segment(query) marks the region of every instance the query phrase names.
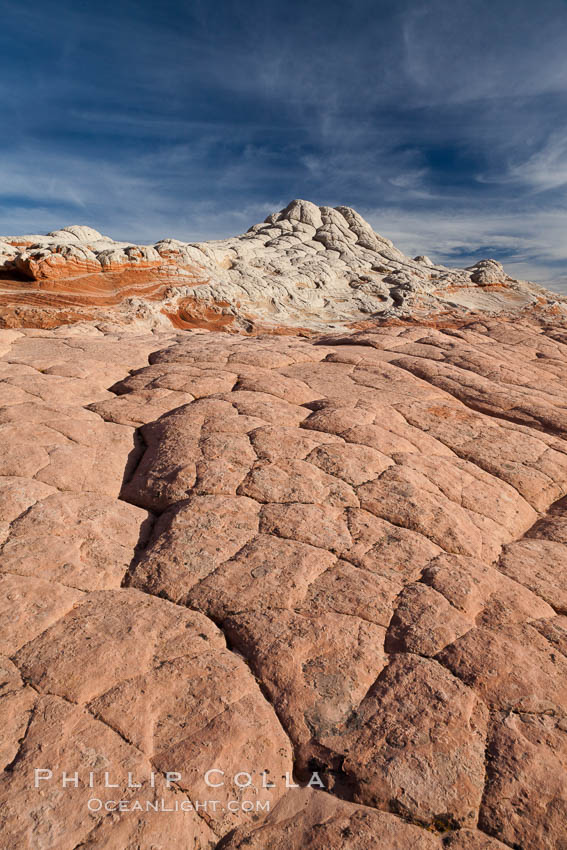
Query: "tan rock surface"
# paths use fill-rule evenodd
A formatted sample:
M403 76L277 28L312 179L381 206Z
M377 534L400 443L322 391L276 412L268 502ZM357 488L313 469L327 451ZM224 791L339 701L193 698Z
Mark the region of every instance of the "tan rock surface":
M409 847L419 850L440 850L442 845L438 837L391 815L369 808L345 802L319 791L304 789L290 792L258 828L240 828L223 847L227 850L236 850L241 847L259 850L269 847L279 850L302 850L307 847L323 850L340 846L343 850L373 850L378 846L384 850L404 850Z
M0 819L7 846L54 848L296 848L497 850L566 847L567 636L565 605L567 450L563 420L567 406L567 337L560 326L489 320L443 329L397 323L314 340L295 336L244 337L205 331L144 333L88 326L0 333L0 423L3 432L0 489L0 653L0 719L3 729ZM190 802L179 811L88 811L93 795L105 800ZM89 772L109 775L118 788L88 787ZM225 771L225 786L208 787L204 774L213 767ZM52 769L53 777L34 787L35 768ZM244 771L252 775L249 787L235 786L233 776ZM216 800L220 807L196 810L191 801ZM80 777L62 788L61 771ZM335 239L329 218L320 238ZM128 773L140 778L142 788L128 787Z
M489 738L487 765L487 782L479 823L480 828L498 836L509 846L536 847L548 850L566 848L565 822L567 799L564 779L567 755L566 722L551 716L509 713L496 716Z

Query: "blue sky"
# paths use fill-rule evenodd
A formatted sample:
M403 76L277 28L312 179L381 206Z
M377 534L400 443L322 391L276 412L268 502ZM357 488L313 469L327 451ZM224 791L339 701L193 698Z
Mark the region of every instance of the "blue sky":
M167 235L190 241L239 233L298 196L321 204L354 206L381 232L410 254L425 253L450 265L463 265L489 255L502 260L510 273L567 289L567 0L289 0L189 0L185 2L9 0L0 4L0 93L4 126L0 142L0 233L44 232L71 223L86 223L116 238L152 242Z

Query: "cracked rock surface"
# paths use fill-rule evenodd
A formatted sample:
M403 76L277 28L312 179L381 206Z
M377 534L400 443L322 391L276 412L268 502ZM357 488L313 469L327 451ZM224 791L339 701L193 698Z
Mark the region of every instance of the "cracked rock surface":
M291 335L240 336L204 331L98 329L85 324L51 330L23 329L0 331L0 721L3 727L0 832L7 846L26 848L201 848L440 850L566 850L567 686L567 333L561 324L487 318L436 328L401 322L307 339ZM341 211L348 226L303 207L293 210L303 235L331 252L361 224ZM91 798L159 801L174 811L89 811ZM209 788L204 776L211 767L225 772L225 786ZM90 773L101 783L106 772L113 787L89 786ZM34 787L35 768L54 773ZM241 771L251 775L246 788L232 782ZM490 264L477 270L483 279L495 272ZM216 810L193 804L218 799Z

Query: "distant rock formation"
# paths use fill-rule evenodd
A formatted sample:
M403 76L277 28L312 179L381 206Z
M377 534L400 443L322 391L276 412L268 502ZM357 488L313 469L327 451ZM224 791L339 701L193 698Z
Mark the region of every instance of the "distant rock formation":
M532 284L511 280L496 260L482 260L469 269L451 269L433 264L429 257L406 258L389 240L379 236L359 214L347 207L321 207L298 199L239 237L191 244L168 238L148 247L116 242L89 227L70 226L43 236L0 237L0 316L5 326L50 326L82 319L116 320L121 323L143 320L147 326L206 327L253 333L259 329L298 328L317 330L381 318L399 318L474 312L497 313L531 309L547 311L560 299Z

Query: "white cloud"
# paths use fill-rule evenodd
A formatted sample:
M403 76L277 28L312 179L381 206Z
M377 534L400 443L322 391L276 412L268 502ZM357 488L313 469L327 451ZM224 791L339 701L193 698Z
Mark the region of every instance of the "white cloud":
M499 174L487 175L478 175L479 182L501 184L511 183L522 185L536 192L541 192L558 188L567 185L567 139L564 133L553 132L540 148L536 150L528 157L522 161L511 164Z

